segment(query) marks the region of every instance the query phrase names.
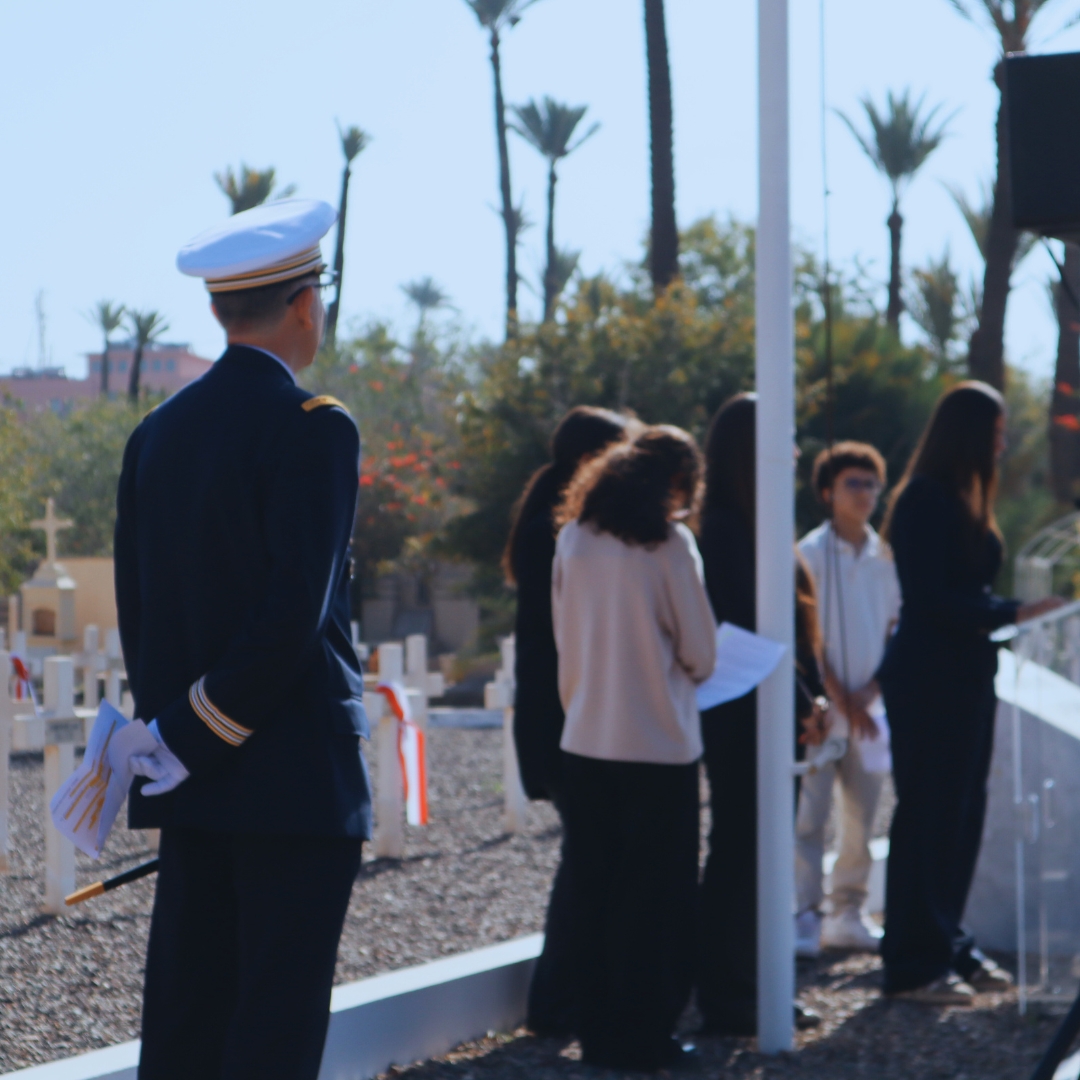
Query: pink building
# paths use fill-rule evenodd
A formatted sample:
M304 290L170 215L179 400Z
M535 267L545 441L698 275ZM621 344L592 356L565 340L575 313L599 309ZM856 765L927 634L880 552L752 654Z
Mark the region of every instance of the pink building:
M102 353L87 355L89 372L86 379L69 379L62 368L17 368L8 376L0 376L0 399L8 397L28 408L37 410L49 408L56 412L66 411L75 402L96 397L100 394ZM140 385L151 392L171 394L183 388L209 370L213 362L193 354L186 344L154 344L144 348ZM129 343L118 343L109 350L109 394L113 396L127 393L134 350Z

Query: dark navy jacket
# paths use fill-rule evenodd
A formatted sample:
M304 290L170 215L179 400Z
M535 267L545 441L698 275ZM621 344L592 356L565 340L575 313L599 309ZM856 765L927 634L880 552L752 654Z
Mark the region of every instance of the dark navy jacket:
M362 698L362 673L351 645L348 602L349 546L358 490L359 435L348 413L296 387L280 364L261 351L232 345L208 373L154 410L134 431L126 448L119 488L115 544L116 588L123 651L137 716L149 723L156 718L163 740L191 772L190 778L169 794L143 798L138 779L131 792L131 827L185 826L235 832L370 836L371 788L358 740L368 733Z

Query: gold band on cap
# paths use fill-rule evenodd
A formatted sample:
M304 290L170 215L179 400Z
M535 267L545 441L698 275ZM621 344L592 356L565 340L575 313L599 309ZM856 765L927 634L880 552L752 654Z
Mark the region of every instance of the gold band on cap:
M318 273L325 269L320 247L316 245L286 261L245 273L224 278L206 279L206 286L210 294L250 289L283 281L310 273Z

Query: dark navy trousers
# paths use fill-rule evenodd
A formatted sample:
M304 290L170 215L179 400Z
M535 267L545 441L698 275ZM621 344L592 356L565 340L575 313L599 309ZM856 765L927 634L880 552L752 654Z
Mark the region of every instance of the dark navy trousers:
M352 838L222 833L182 828L164 828L161 835L160 860L145 978L139 1080L316 1080L324 1047L338 943L353 884L360 868L362 840Z
M952 970L964 977L974 971L980 962L972 956L974 941L960 926L981 844L986 805L986 787L992 755L996 706L992 671L984 678L921 678L918 671L905 671L906 678L882 678L882 689L892 734L893 773L897 804L891 830L887 872L885 933L881 949L885 967L885 992L894 993L921 987Z

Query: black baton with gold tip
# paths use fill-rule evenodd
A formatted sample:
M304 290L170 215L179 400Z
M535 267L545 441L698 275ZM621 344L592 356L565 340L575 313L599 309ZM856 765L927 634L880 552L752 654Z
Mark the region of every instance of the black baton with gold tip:
M133 868L107 880L93 883L75 891L65 897L65 904L69 906L77 904L123 885L141 878L157 871L159 866L159 859L155 859Z

